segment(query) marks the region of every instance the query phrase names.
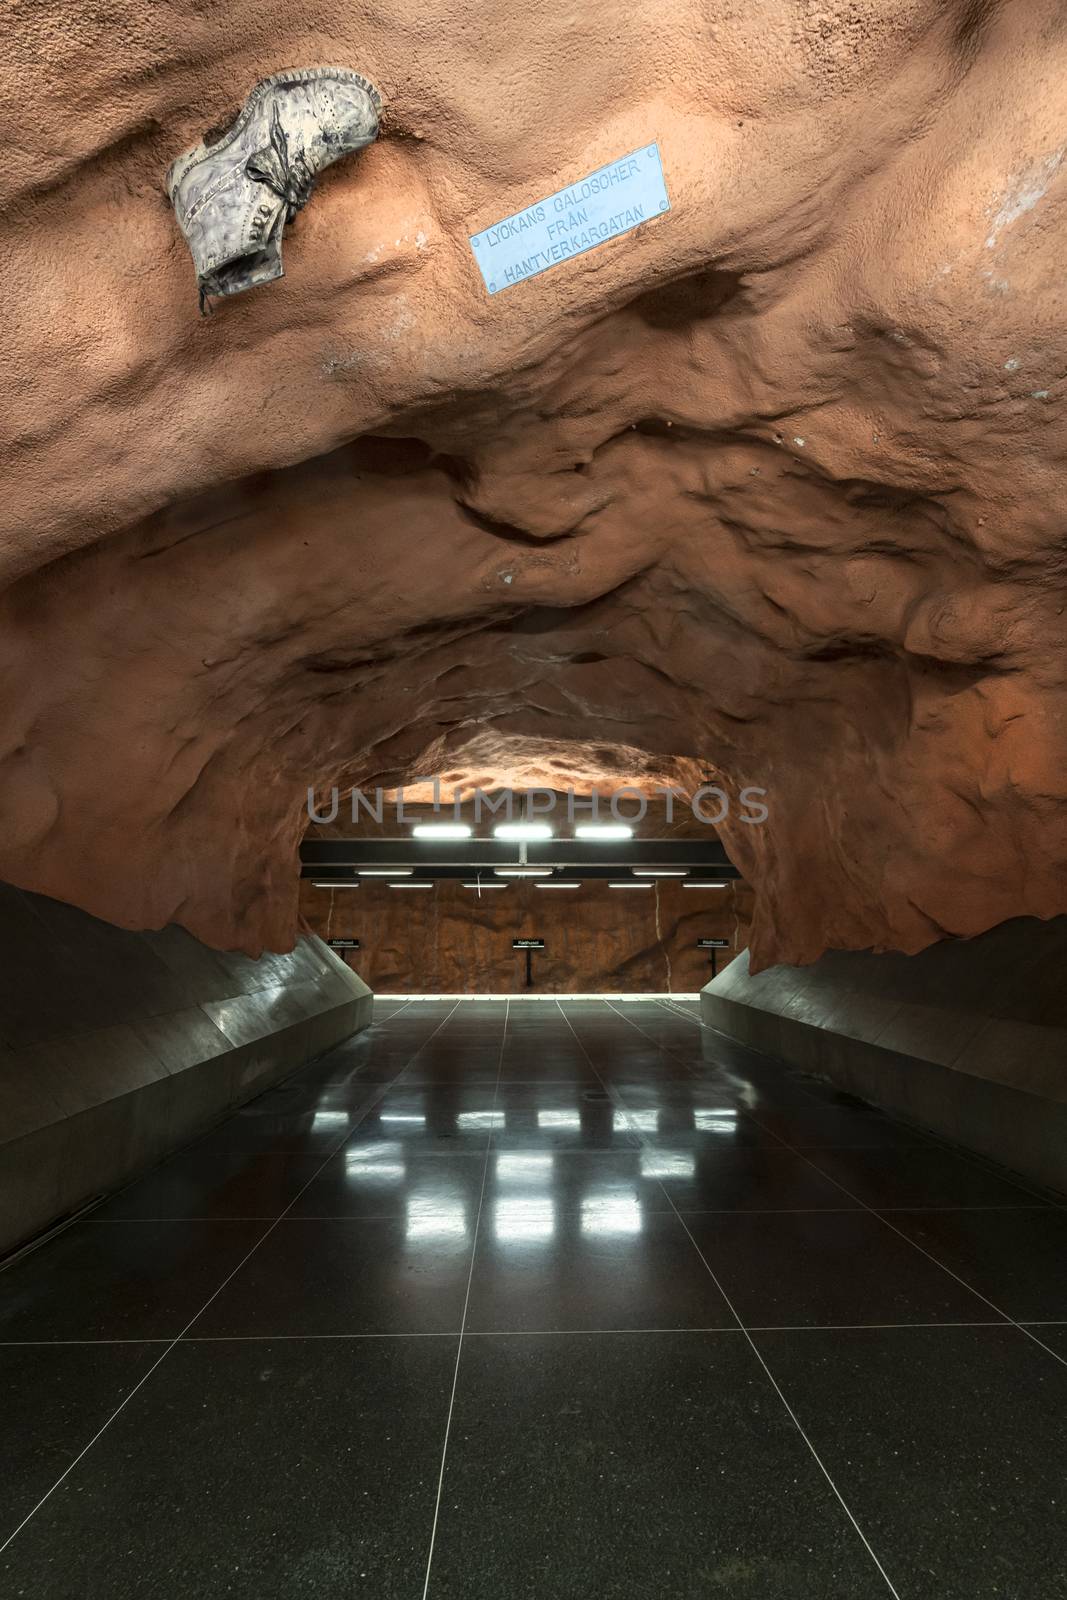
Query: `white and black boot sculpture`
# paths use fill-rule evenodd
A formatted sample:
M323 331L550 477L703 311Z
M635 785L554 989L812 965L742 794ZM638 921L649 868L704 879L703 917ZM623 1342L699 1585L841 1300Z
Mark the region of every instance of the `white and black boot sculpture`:
M282 230L306 204L318 173L337 160L369 145L377 136L381 96L364 76L344 68L321 67L284 70L256 84L237 120L216 136L210 135L171 164L166 179L168 192L194 260L203 313L210 295L235 295L282 276Z

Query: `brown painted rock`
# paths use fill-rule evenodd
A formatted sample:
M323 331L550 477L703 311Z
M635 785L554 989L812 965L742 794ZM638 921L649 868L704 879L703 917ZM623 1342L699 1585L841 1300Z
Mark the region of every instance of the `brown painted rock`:
M318 3L311 11L231 0L202 14L141 0L94 11L47 0L16 10L2 58L0 453L0 876L133 927L176 920L218 945L287 947L297 926L295 860L308 784L390 781L458 764L477 735L478 765L535 741L577 773L692 766L768 790L769 821L722 834L756 893L755 962L813 959L825 946L906 948L1067 907L1063 503L1067 307L1063 287L1067 101L1062 6L925 0L780 0L712 8L685 0L610 9L546 0L530 5ZM198 318L192 265L161 185L165 166L278 67L330 61L366 73L386 100L379 143L326 172L285 241L286 278ZM672 209L626 235L492 297L486 294L467 236L653 140L661 153Z

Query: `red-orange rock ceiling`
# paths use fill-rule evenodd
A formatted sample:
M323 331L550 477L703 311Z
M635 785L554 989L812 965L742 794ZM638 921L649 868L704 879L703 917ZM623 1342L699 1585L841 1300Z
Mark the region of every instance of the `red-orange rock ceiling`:
M770 822L722 833L756 892L756 958L810 960L826 945L919 947L936 938L1067 907L1063 509L1067 291L1063 288L1067 18L1054 0L770 0L740 6L426 3L220 4L203 13L144 0L94 10L46 1L17 8L2 50L0 202L4 494L0 506L0 875L133 927L176 920L218 944L285 946L296 927L295 853L308 783L400 777L461 756L469 737L557 742L580 769L686 760L769 791ZM381 142L327 173L285 243L286 279L198 319L192 267L160 183L166 164L278 67L322 61L354 66L380 84L388 100ZM489 299L466 236L610 159L657 140L673 209L636 232Z

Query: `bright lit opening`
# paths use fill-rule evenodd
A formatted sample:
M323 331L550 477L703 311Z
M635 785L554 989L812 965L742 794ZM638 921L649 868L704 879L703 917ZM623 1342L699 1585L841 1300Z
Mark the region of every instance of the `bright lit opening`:
M608 824L589 823L576 826L575 831L575 837L584 840L609 842L629 839L633 837L633 830L629 825L612 823Z
M470 838L472 834L472 829L468 824L449 822L451 823L419 823L412 830L413 837L420 839L447 840L460 840Z

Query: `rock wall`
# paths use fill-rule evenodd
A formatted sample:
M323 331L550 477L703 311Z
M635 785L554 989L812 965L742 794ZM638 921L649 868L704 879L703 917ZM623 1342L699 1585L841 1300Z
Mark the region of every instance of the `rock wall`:
M233 0L194 14L154 0L119 0L102 10L46 0L18 9L0 47L0 324L0 467L0 875L133 929L177 922L216 946L286 949L297 933L296 853L308 785L400 779L459 762L472 738L557 745L580 771L685 762L770 791L768 824L722 831L755 896L752 963L810 960L827 946L917 949L942 937L1067 908L1063 505L1067 311L1061 286L1067 170L1067 22L1058 0L778 0L711 8L692 0L604 9L557 0L473 10L452 0L316 0L311 9ZM327 172L285 243L286 278L198 318L192 265L161 185L165 166L279 67L326 62L356 67L380 85L386 102L380 142ZM467 238L602 164L656 142L671 209L618 239L490 298Z
M301 909L307 929L325 939L355 937L361 940L360 952L336 951L376 993L525 993L525 956L511 947L513 938L543 937L547 948L532 957L533 993L697 992L710 976L710 953L696 948L697 938L727 938L730 948L718 952L719 969L745 946L753 899L748 886L737 882L722 892L685 891L675 882L662 880L650 891L613 891L589 881L578 891L539 890L516 879L505 889L475 894L453 881L440 881L433 891L398 891L366 881L358 890L325 890L302 884Z

